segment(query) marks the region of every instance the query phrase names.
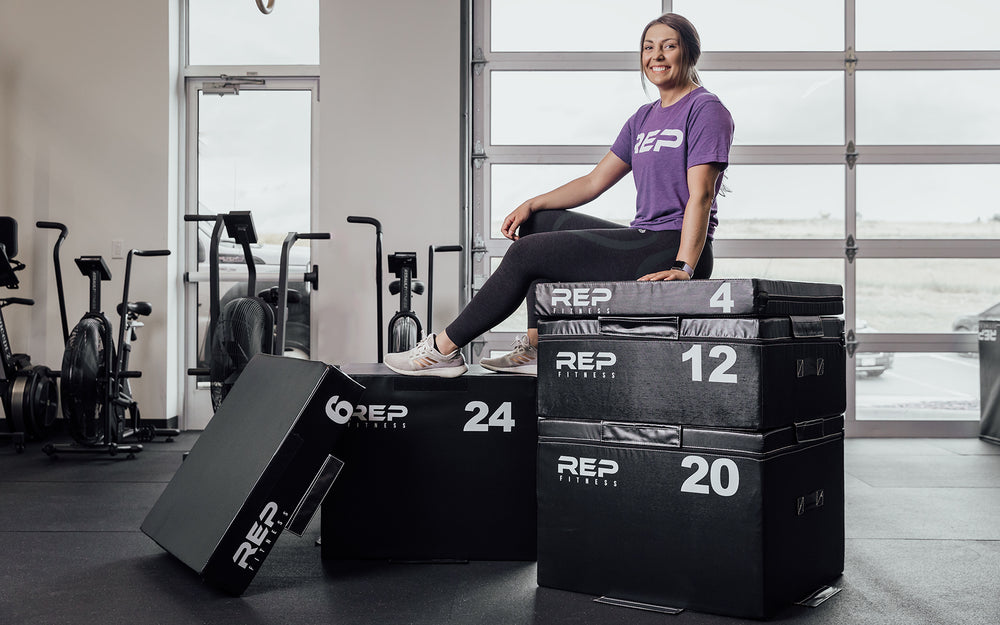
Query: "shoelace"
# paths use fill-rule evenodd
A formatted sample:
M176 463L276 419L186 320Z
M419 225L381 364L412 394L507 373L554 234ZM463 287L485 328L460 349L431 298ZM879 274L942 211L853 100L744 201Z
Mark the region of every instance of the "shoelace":
M523 335L516 338L512 344L514 347L513 353L525 353L529 351L532 347L528 339L527 335Z

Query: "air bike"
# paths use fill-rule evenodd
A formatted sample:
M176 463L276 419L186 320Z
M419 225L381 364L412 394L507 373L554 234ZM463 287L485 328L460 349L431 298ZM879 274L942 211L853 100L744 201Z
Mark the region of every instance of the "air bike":
M257 293L256 269L251 247L258 240L251 213L247 211L233 211L214 215L185 215L184 220L189 222L208 221L214 222L209 252L210 313L205 342L209 366L188 369L188 375L210 378L212 409L216 412L251 358L258 354L286 355L289 304L301 303L302 294L288 286L290 248L299 239L331 239L330 233L288 233L282 244L277 285ZM242 248L248 278L245 292L226 298L220 296L220 247L223 231ZM319 286L319 266L313 265L311 270L304 273L302 280L316 290ZM298 352L303 353L303 344L299 340L296 345ZM307 337L304 346L308 347Z
M388 256L388 270L397 278L388 285L389 294L399 297L399 308L390 320L388 326L388 353L404 352L414 347L423 337L423 329L419 320L412 307L412 295L424 294L425 284L417 279L417 254L413 252L396 252ZM383 336L383 305L382 242L383 236L382 225L378 219L364 216L347 216L348 223L370 225L375 228L375 266L377 330L377 352L378 362L382 363L384 359ZM460 252L463 248L459 245L432 246L428 247L427 323L429 334L432 321L433 283L434 277L434 252Z
M0 433L2 437L11 439L17 453L23 453L26 440L40 440L46 437L55 421L58 409L57 385L54 378L57 374L47 367L32 365L28 354L12 353L10 340L3 316L0 310L0 407L5 415L9 432ZM25 265L13 259L17 254L17 223L12 217L0 217L0 287L13 290L18 288L19 280L15 272L23 269ZM18 297L0 298L0 309L10 305L34 305L34 300Z
M101 283L112 279L110 271L102 256L82 256L74 260L78 268L89 281L89 310L70 332L68 328L57 244L54 261L65 343L65 348L60 375L60 396L64 415L74 444L48 444L41 450L51 457L64 453L116 455L123 452L129 459L142 450L140 442L149 441L159 435L166 436L168 442L180 432L175 429L163 429L141 425L140 409L132 394L130 380L141 376L141 372L129 369L129 361L136 330L144 325L139 319L152 313L152 306L147 302L130 302L128 298L133 257L169 256L170 250L130 250L127 255L122 298L116 309L120 318L117 335L117 351L112 323L101 310ZM37 222L37 227L60 230L60 241L65 238L67 230L63 224L52 222Z

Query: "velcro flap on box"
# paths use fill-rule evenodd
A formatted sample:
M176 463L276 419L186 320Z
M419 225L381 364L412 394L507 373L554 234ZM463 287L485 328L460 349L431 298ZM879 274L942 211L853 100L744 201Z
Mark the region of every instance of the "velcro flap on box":
M615 442L639 445L647 445L667 447L681 447L681 428L677 426L665 426L661 425L647 426L632 424L603 422L601 430L601 440L605 442Z
M636 337L652 339L677 340L679 333L679 322L676 316L669 317L598 317L599 331L601 335Z

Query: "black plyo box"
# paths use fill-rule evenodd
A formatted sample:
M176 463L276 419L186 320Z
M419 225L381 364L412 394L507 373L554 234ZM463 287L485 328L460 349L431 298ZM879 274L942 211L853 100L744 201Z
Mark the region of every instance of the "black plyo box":
M1000 320L992 319L984 319L979 321L978 348L979 349L981 409L980 438L985 441L1000 445L1000 339Z
M321 507L322 551L323 558L409 560L535 560L536 538L535 470L537 437L534 376L491 373L477 366L459 378L411 377L397 375L381 364L346 365L343 370L366 387L345 436L338 440L333 453L346 462L342 474Z
M612 414L616 420L673 424L693 424L749 430L762 430L787 425L795 421L843 414L846 404L846 376L842 319L831 317L712 318L642 317L601 317L603 318L539 321L538 392L539 416L600 419Z
M758 433L630 423L539 419L538 490L538 583L542 586L643 603L742 617L765 618L832 582L843 572L844 552L843 416Z
M592 318L606 315L629 316L659 316L663 315L696 316L756 317L793 315L812 316L839 315L843 313L843 288L838 284L768 280L757 278L729 278L704 280L643 282L635 281L541 283L536 286L536 312L540 318Z
M301 535L343 464L328 452L345 427L364 388L334 368L319 362L258 355L252 359L142 524L141 530L216 587L238 596L247 588L284 528Z

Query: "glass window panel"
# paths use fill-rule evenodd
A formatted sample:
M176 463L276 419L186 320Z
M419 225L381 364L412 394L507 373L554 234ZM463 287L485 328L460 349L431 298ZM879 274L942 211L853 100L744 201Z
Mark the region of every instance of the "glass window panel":
M639 69L627 72L587 71L491 72L491 142L495 145L612 145L626 120L643 104L652 100L643 93Z
M528 199L551 190L591 171L594 166L588 165L491 165L491 238L502 238L500 227L504 218L514 209ZM632 175L628 175L594 201L573 210L628 226L634 217L636 192Z
M857 235L866 238L939 238L986 239L1000 238L1000 205L983 201L983 188L1000 177L1000 164L958 164L918 165L859 165L857 169Z
M701 73L703 83L708 90L716 94L731 112L735 123L734 145L844 145L844 72L804 71L706 71Z
M252 248L259 273L277 273L281 244L289 231L308 232L310 227L311 175L311 91L257 91L243 89L239 95L199 95L198 182L198 213L211 214L240 210L251 210L259 243ZM219 249L224 269L244 270L242 248L230 242ZM305 267L309 261L309 248L306 241L301 241L291 250L291 265ZM199 230L199 245L208 249L211 226ZM198 270L207 272L207 264L202 263Z
M189 63L193 65L265 65L294 64L315 65L319 63L319 0L299 0L280 2L272 13L265 15L250 0L189 0L188 15L188 39Z
M983 277L1000 275L1000 260L990 259L861 259L854 261L857 265L857 318L876 331L898 333L946 333L957 329L963 320L967 320L1000 302L1000 280Z
M842 259L800 259L722 258L716 257L712 278L746 278L751 277L768 279L827 283L844 285L844 263Z
M703 51L827 51L844 49L844 11L843 0L755 0L751 3L744 0L673 0L673 10L691 20L699 32Z
M937 0L866 0L856 3L856 41L858 50L896 51L901 50L1000 50L1000 38L995 27L1000 23L1000 3L987 0L951 0L944 2ZM929 23L933 23L933 28L928 28Z
M979 421L980 414L979 362L976 358L954 353L879 353L858 351L853 359L858 369L856 387L856 416L858 420L886 420L915 421L928 420L951 421Z
M845 229L844 220L845 190L844 165L756 165L732 164L726 171L724 195L719 197L719 236L727 238L777 238L781 239L804 238L844 238Z
M1000 126L997 122L997 103L1000 99L1000 70L964 70L956 71L857 71L857 140L859 144L880 145L927 145L1000 144ZM928 97L929 92L938 93L936 97Z
M663 12L661 0L618 0L611 2L604 0L493 0L491 4L491 49L495 51L638 51L642 27Z

